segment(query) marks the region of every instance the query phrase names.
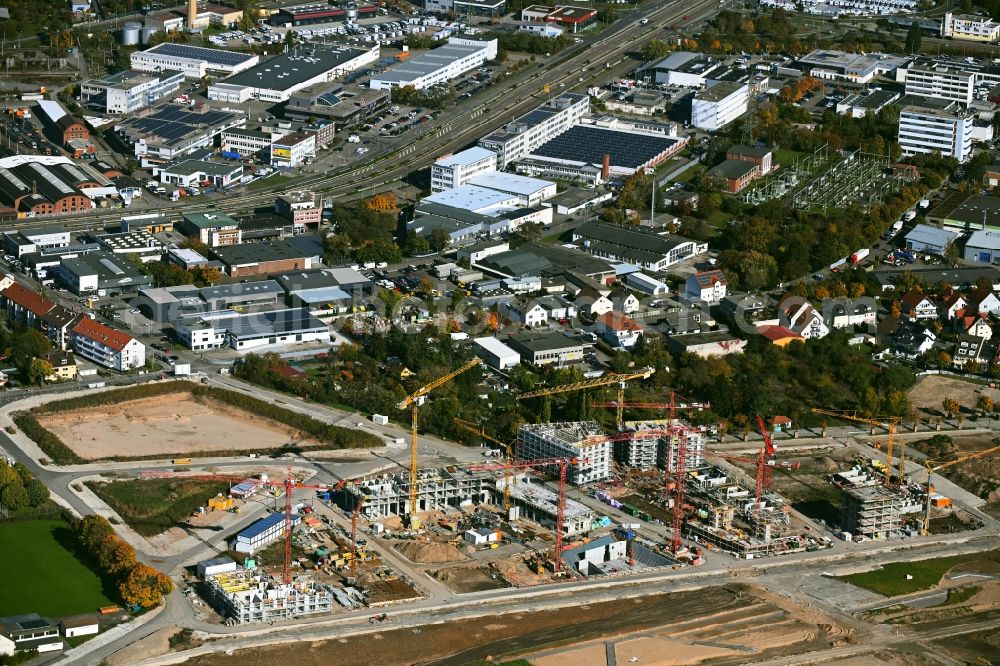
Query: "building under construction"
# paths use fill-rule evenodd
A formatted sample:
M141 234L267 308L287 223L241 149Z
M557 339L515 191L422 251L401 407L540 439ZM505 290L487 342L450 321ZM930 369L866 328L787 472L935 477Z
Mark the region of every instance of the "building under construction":
M650 471L657 468L674 471L678 461L679 443L676 437L661 436L655 437L641 437L642 430L664 430L670 425L668 420L630 422L626 424L626 430L622 435L633 432L638 434L635 438L614 441L614 455L617 462L642 471ZM701 433L692 431L691 427L682 421L675 419L675 425L686 427L687 446L686 469L696 469L703 466L704 437Z
M417 511L441 510L481 504L502 505L505 481L503 473L495 471L474 471L450 466L446 468L431 468L418 470ZM352 480L338 495L338 502L345 510L353 511L363 495L365 501L359 514L369 520L395 515L409 515L409 475L405 473L379 475ZM510 493L512 512L550 528L554 528L557 509L558 494L524 474L517 474L510 477ZM568 536L591 529L594 519L593 512L586 506L567 498L564 511L564 535Z
M904 500L901 494L881 486L847 488L843 490L843 510L842 527L844 531L870 539L887 539L900 529L900 518L903 511Z
M232 622L239 624L285 620L315 614L331 612L335 602L333 588L310 580L284 584L271 578L268 574L260 569L247 569L239 568L234 571L206 576L205 582L208 589L208 599L218 612Z
M517 459L522 460L557 458L576 458L579 462L567 467L567 482L577 485L607 480L611 477L612 443L596 422L592 421L528 424L519 427L517 439ZM552 475L558 474L558 465L553 465L547 471Z

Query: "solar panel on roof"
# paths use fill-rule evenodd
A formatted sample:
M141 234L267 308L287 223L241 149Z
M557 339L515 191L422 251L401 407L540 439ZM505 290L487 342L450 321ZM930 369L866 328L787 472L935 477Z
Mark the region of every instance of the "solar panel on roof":
M163 55L182 58L190 58L230 66L239 65L255 56L236 52L175 44L161 44L148 51Z
M613 165L634 169L641 166L676 144L677 140L672 138L616 131L584 126L574 126L531 152L535 155L544 157L597 164L601 162L605 154L609 154Z

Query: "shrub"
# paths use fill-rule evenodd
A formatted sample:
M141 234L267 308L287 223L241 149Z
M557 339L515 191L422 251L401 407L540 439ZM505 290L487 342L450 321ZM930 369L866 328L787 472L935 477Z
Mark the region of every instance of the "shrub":
M59 465L79 464L85 461L67 446L54 434L41 425L33 413L25 412L18 412L13 415L13 420L23 433L35 442L43 452Z

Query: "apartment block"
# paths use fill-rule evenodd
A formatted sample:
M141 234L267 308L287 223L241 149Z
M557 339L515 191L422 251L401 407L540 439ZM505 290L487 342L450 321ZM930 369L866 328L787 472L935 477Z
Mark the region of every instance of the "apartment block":
M592 421L579 422L528 424L523 426L518 430L517 445L517 456L519 460L527 460L557 458L574 458L581 462L569 466L567 470L567 482L578 485L610 479L612 454L612 443L603 433L596 422ZM559 475L559 465L551 465L547 472Z
M680 447L681 443L679 437L662 437L658 441L656 464L658 468L673 472L677 467L679 461ZM703 456L705 439L703 434L689 431L686 435L686 469L693 469L702 467L704 463Z
M955 14L947 11L942 18L941 33L942 37L951 38L960 40L986 42L997 42L1000 37L1000 22L994 20L987 16L963 14Z
M905 155L939 153L943 156L956 158L960 162L966 162L972 154L973 114L961 109L955 102L943 104L909 105L903 107L900 112L898 135L898 141Z

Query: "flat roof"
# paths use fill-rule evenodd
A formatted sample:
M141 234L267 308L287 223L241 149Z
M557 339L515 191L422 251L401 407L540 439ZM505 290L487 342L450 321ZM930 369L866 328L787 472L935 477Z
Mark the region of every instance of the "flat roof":
M336 69L349 62L366 54L368 50L346 47L324 46L299 47L215 83L219 84L266 89L286 90L325 73Z
M469 166L490 158L496 159L497 155L492 151L476 146L439 159L433 164L444 167Z
M186 160L168 167L163 168L162 171L167 173L188 176L203 173L207 175L224 176L228 176L237 173L242 172L243 168L242 164L238 163L224 163L212 162L201 160Z
M241 531L236 534L235 538L241 539L251 540L276 526L281 524L284 520L285 516L283 512L277 512L269 515ZM291 518L293 525L301 518L298 514L292 514Z
M518 353L495 337L483 337L474 339L474 343L485 350L499 358L514 356L520 358Z
M509 336L508 343L518 346L532 352L548 351L561 349L576 348L582 349L583 345L580 341L568 337L562 333L522 333Z
M162 43L144 51L136 52L141 55L146 54L154 54L158 56L164 56L205 62L210 65L215 64L228 67L238 66L252 60L257 60L258 56L252 54L180 44L168 43Z
M303 258L311 255L307 252L298 249L286 240L254 243L245 243L213 248L213 252L224 263L231 266L237 265L250 265L265 262Z
M486 48L489 42L483 41L478 46L449 43L410 59L401 62L387 71L372 77L372 79L391 83L405 84L428 75L446 67L454 62L465 58Z
M748 84L731 81L720 81L709 87L695 94L695 99L703 101L716 102L723 100L736 92L742 88L746 88Z
M223 227L237 226L237 222L227 214L220 212L207 213L193 212L182 214L184 221L200 229L213 229Z
M213 134L229 126L245 121L243 113L217 110L195 111L177 105L167 104L156 109L152 114L125 119L116 125L116 130L120 133L124 133L134 140L135 136L159 141L168 146L172 146L182 143L191 136L202 136L208 133Z
M576 125L531 151L531 155L561 160L601 165L604 155L610 155L612 165L629 169L637 169L675 146L681 139L655 134L586 125Z
M554 185L553 182L521 175L497 171L478 174L467 180L467 184L525 196L529 196Z
M478 211L503 206L512 206L517 203L516 198L510 194L487 188L473 185L464 185L457 188L436 193L424 198L422 202L436 203L471 211Z

